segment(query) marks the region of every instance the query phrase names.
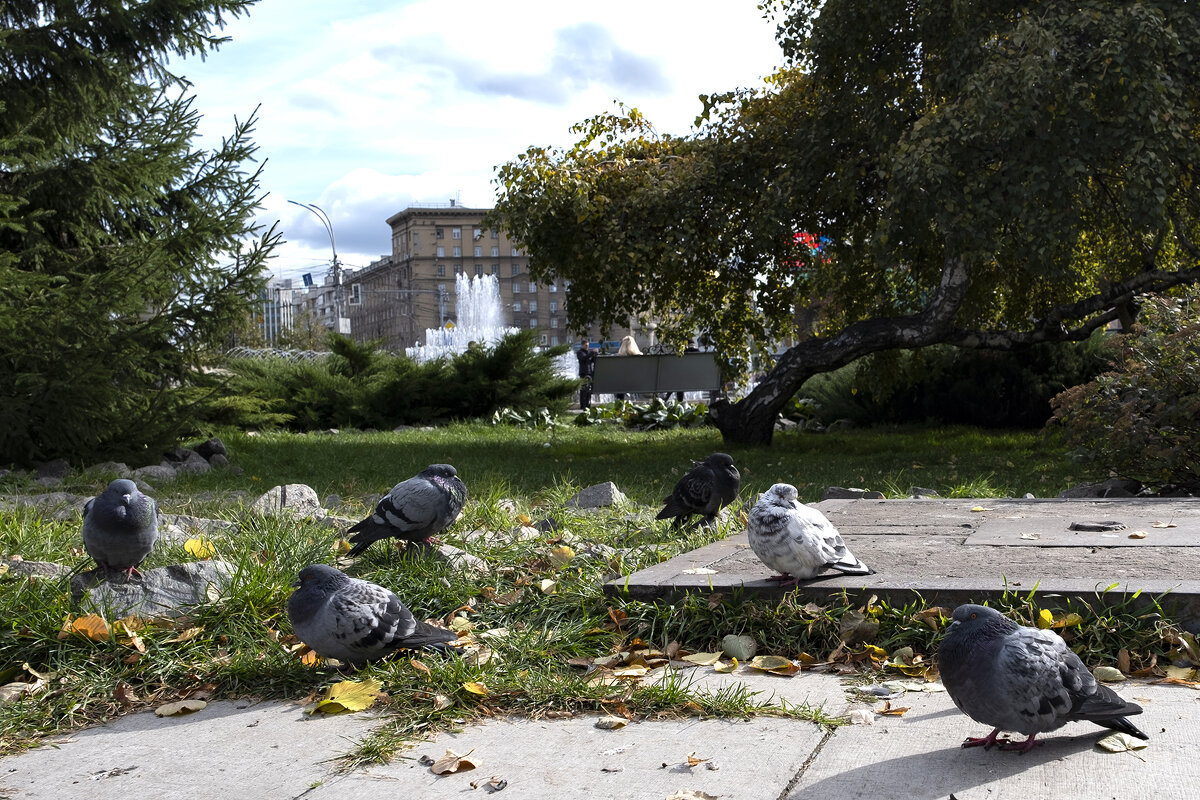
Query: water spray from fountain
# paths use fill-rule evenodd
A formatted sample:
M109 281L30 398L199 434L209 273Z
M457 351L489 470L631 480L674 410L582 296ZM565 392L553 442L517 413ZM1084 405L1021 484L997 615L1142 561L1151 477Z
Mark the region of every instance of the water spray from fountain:
M465 352L472 341L484 346L492 346L507 334L515 333L520 329L504 325L498 279L493 275L470 277L460 272L456 279L456 321L452 327L426 329L425 345L406 348L406 355L419 362L429 361L445 356L452 356Z

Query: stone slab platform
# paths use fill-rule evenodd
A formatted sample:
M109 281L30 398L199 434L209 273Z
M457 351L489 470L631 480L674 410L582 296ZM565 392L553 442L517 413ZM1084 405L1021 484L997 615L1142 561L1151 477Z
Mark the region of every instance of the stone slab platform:
M802 593L819 597L847 592L852 596L873 594L892 603L911 602L916 594L933 603L947 606L995 598L1007 591L1058 594L1094 601L1101 592L1104 602L1118 603L1140 593L1139 603L1156 596L1189 627L1200 627L1200 499L1035 500L975 499L829 500L815 504L837 527L852 551L877 572L868 576L829 575L801 584ZM772 574L754 555L743 532L606 584L606 591L642 600L671 599L687 592L740 592L742 597L779 598L787 591L767 578ZM1122 530L1071 531L1071 523L1119 522ZM1129 534L1141 531L1145 538L1130 538Z

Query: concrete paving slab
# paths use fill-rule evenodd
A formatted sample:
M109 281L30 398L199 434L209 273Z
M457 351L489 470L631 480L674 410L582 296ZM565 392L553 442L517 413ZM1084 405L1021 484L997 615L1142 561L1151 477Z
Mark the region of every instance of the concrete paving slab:
M830 716L845 716L855 704L848 693L849 684L836 674L803 671L790 676L777 675L743 667L732 673L717 673L710 667L698 667L693 669L675 671L665 668L648 673L642 682L649 684L664 681L673 672L693 691L714 694L724 691L743 690L754 694L754 701L765 705L781 706L785 703L790 706L807 706L820 709Z
M946 694L908 693L891 704L911 708L903 717L877 717L872 725L840 726L802 772L786 800L827 800L831 798L923 798L929 800L1028 800L1032 798L1117 798L1124 800L1191 797L1200 783L1200 761L1194 757L1200 741L1200 691L1180 687L1131 682L1116 685L1117 692L1142 704L1145 712L1133 719L1151 738L1147 747L1134 753L1111 753L1100 750L1095 742L1112 732L1087 723L1071 723L1045 737L1045 742L1028 755L997 750L961 749L961 742L968 736L981 736L989 730L957 711Z
M836 525L852 551L877 572L868 576L831 575L803 583L801 593L818 601L843 593L864 600L872 594L897 605L912 602L916 593L929 602L947 606L998 598L1007 591L1030 591L1096 600L1096 594L1105 591L1104 602L1121 603L1141 592L1140 603L1165 595L1164 605L1189 628L1200 629L1200 545L1179 535L1167 542L1162 529L1147 528L1150 543L1137 546L1055 546L1049 535L1075 520L1127 520L1134 525L1170 520L1179 525L1200 525L1200 500L827 500L815 505ZM606 592L642 600L671 600L690 592L738 592L740 596L777 600L788 590L767 579L772 574L750 550L745 533L740 533L606 584ZM1017 524L1016 547L994 539L985 546L969 546L969 541L994 524ZM1048 536L1044 541L1019 539L1022 531Z
M169 797L173 800L211 800L217 792L232 791L236 797L275 800L295 799L315 785L341 777L332 771L331 760L353 749L356 742L380 721L371 715L309 716L296 704L220 700L191 715L160 718L149 712L134 714L107 724L49 740L40 748L0 760L0 797L15 800L63 800L73 798L92 800L126 800L130 797Z
M501 796L523 800L661 800L674 792L690 789L737 800L776 800L827 734L824 728L809 722L785 719L715 720L684 719L635 722L619 730L597 729L594 716L565 720L498 719L467 727L461 733L444 734L389 765L362 769L332 784L319 786L305 800L359 800L365 797L459 798L472 795L471 783L495 776L508 782ZM422 755L440 759L448 748L462 755L469 751L481 761L475 770L439 776L416 760ZM691 768L686 765L691 753L707 761Z

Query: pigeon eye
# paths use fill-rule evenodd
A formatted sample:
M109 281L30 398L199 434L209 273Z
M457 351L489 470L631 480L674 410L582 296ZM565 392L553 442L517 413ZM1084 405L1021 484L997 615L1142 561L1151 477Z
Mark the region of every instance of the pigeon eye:
M970 614L969 619L973 620L978 618L978 612L974 612Z

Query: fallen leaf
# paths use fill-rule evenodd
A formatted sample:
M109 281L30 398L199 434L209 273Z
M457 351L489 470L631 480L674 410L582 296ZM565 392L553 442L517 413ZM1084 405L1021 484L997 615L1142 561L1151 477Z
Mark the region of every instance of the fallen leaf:
M301 656L300 659L302 664L310 667L315 666L320 662L321 658L317 652L311 649L307 649Z
M211 558L216 553L215 548L209 540L203 537L188 538L183 545L186 552L196 558L205 559Z
M470 681L462 683L462 688L471 693L486 697L492 693L485 684L481 682Z
M631 665L614 669L612 673L614 677L621 678L643 677L650 669L644 664L640 665Z
M1156 528L1173 528L1178 526L1175 523L1171 522L1165 522L1157 521L1153 523L1151 527Z
M1036 533L1021 533L1019 538L1023 540L1040 540L1040 535Z
M166 704L155 709L155 715L161 717L185 715L202 710L207 707L207 702L199 699L188 699Z
M381 686L379 681L372 679L367 679L361 682L346 680L333 684L327 691L325 697L308 713L312 714L319 711L323 713L338 713L346 711L353 712L364 710L375 703Z
M474 624L464 616L454 616L447 626L458 634L464 631L469 631L474 629Z
M339 538L334 544L332 548L333 552L338 555L345 555L351 550L353 546L348 540Z
M876 712L881 715L894 716L901 716L911 709L908 707L904 707L892 708L890 701L885 701L884 707Z
M994 508L980 506L976 506L970 509L971 512L984 512L994 510Z
M1195 688L1200 688L1200 682L1196 681L1172 677L1166 677L1157 680L1151 681L1151 683L1158 684L1176 685L1187 686Z
M480 763L468 757L475 751L473 749L466 754L460 755L451 750L447 749L445 755L435 761L430 768L434 774L447 774L476 768Z
M849 722L853 725L869 725L873 724L873 713L871 709L854 709L849 715Z
M1131 663L1130 654L1127 648L1122 648L1118 651L1117 660L1117 668L1123 673L1130 673Z
M502 790L507 787L508 781L499 776L492 776L487 779L479 779L470 783L471 789L477 789L483 786L490 792L497 792Z
M1193 668L1173 666L1166 666L1166 677L1186 681L1190 681L1195 679L1197 675L1197 670Z
M1135 539L1145 539L1147 535L1146 531L1140 530L1136 530L1128 534L1128 538Z
M686 762L688 767L694 767L711 760L712 759L698 757L694 751L688 754Z
M532 521L528 515L522 513L517 515L515 519L523 525L527 526L531 525Z
M788 659L778 656L756 656L747 663L747 667L777 675L793 675L799 672L801 668Z
M617 716L604 716L596 720L595 727L604 730L618 730L628 725L628 720Z
M44 686L44 681L40 680L33 682L13 682L0 687L0 705L4 704L28 694L32 694L39 689Z
M1101 739L1097 742L1097 746L1107 751L1115 753L1124 752L1129 752L1135 755L1138 755L1132 751L1148 748L1147 742L1136 738L1126 733L1115 733Z
M561 545L551 549L548 554L552 564L556 568L562 568L572 560L575 556L575 551L570 547L566 545Z
M542 579L539 583L539 589L543 594L547 595L555 593L557 584L553 579Z
M1036 624L1039 629L1049 629L1052 625L1054 620L1052 612L1047 609L1041 609L1038 614L1036 621Z
M429 667L419 660L414 658L410 658L410 665L415 669L427 675L431 674Z
M733 673L738 669L738 659L734 658L729 662L718 661L714 666L714 671L723 674Z
M180 643L188 641L195 638L201 634L205 630L201 627L190 627L180 633L172 639L167 641L171 643Z
M667 796L666 800L717 800L723 795L713 795L701 790L688 789L690 790L679 790Z
M1125 681L1126 677L1119 669L1109 666L1099 666L1092 672L1097 681L1108 683Z
M681 660L701 666L710 666L715 664L720 661L722 652L713 652L711 653L703 652L701 653L696 653L685 656Z

